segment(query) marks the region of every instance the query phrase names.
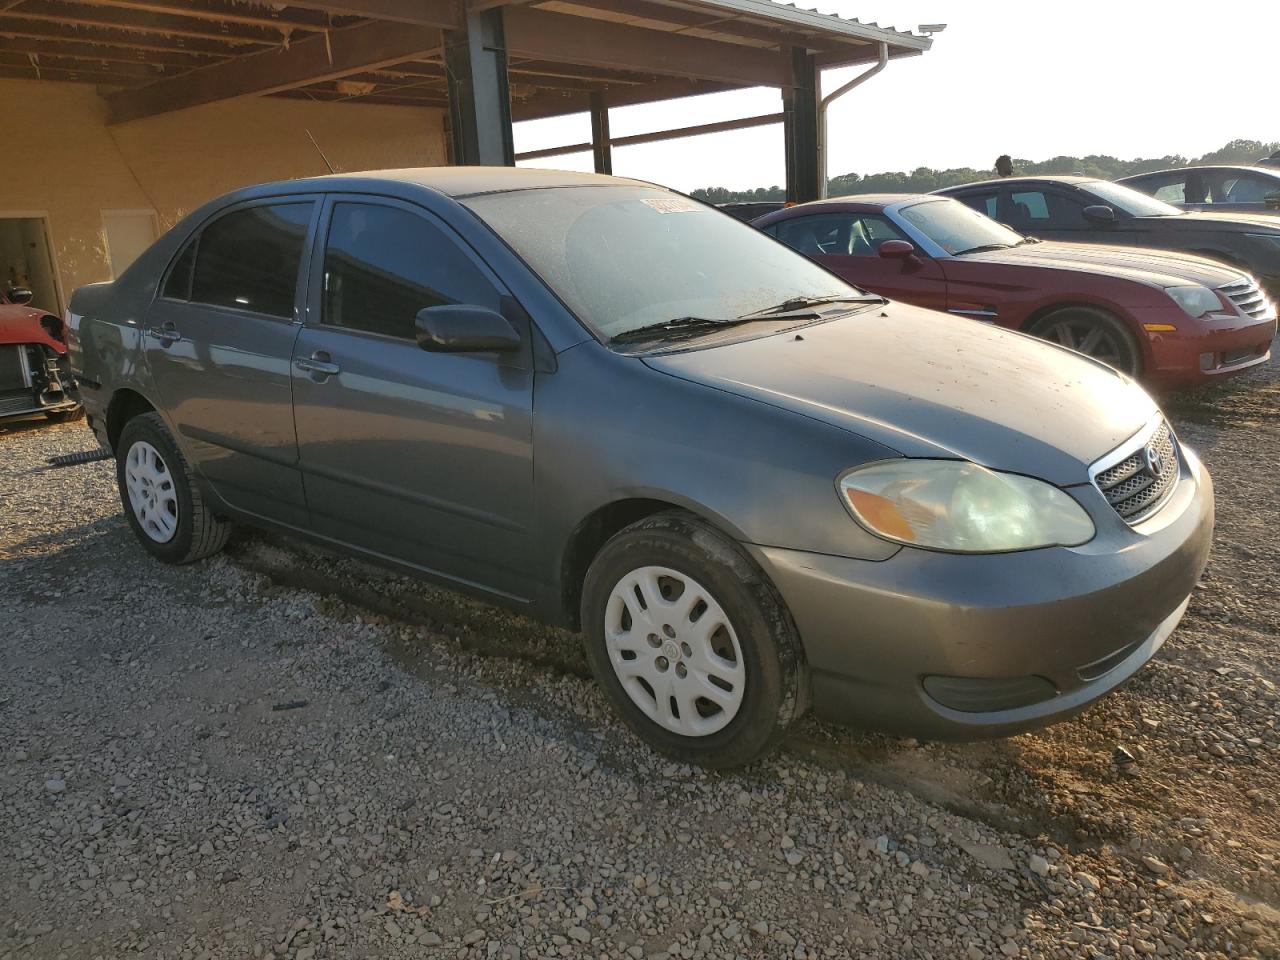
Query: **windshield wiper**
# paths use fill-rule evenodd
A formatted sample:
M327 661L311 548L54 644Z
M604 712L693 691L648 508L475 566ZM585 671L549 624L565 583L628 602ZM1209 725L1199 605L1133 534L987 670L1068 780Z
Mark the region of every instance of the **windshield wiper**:
M796 315L798 311L831 303L880 303L887 302L884 298L877 296L842 296L838 295L821 297L797 297L791 298L779 304L746 314L737 319L751 319L772 317L783 314L789 314Z
M678 334L674 337L664 337L668 339L680 339L690 336L695 336L708 330L732 326L748 322L753 318L708 318L693 316L684 316L646 325L622 332L610 338L610 343L624 343L661 337L667 334Z
M964 250L958 251L953 255L957 256L962 255L979 252L985 252L1010 248L1014 245L1006 243L990 243L969 248Z

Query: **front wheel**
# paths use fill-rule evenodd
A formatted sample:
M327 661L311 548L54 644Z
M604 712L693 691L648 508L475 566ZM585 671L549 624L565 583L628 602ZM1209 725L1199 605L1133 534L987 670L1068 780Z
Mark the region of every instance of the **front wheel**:
M117 478L122 504L130 526L141 545L156 558L168 563L184 564L215 554L224 546L230 531L229 523L212 513L185 460L159 414L152 412L133 417L122 429L117 447Z
M710 526L684 513L657 514L623 530L606 543L590 566L583 588L582 615L588 657L596 678L625 722L643 739L668 757L713 768L727 768L747 763L773 748L804 708L806 680L801 645L792 619L777 591L739 546Z
M1037 321L1027 331L1033 335L1054 342L1100 361L1136 379L1141 373L1140 350L1131 332L1119 321L1105 312L1087 307L1066 307L1054 311Z

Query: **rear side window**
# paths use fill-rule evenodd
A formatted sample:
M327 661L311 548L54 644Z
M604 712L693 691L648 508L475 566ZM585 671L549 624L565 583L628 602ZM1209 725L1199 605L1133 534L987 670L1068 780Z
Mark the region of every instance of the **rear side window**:
M292 319L299 268L314 203L309 201L255 206L233 211L215 220L202 230L197 240L190 298L193 302L250 311L285 319Z
M326 243L321 322L327 325L413 340L416 314L424 308L449 304L482 306L497 311L502 307L502 295L452 236L424 217L404 209L374 204L341 202L334 205Z
M978 212L995 219L997 215L998 200L995 192L989 193L975 193L958 196L956 199Z
M196 252L197 238L193 238L188 243L173 265L167 278L161 295L168 299L185 301L190 299L191 281Z

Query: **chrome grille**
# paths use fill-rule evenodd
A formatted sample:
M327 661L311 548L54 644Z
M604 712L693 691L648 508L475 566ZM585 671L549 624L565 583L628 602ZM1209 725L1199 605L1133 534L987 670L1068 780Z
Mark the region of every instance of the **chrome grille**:
M1119 516L1130 523L1136 523L1155 512L1171 494L1177 482L1180 468L1174 437L1167 423L1161 419L1154 431L1145 434L1122 460L1097 473L1094 477L1095 485Z
M1219 287L1218 291L1229 299L1245 315L1255 318L1274 316L1274 309L1257 283L1250 277L1246 276L1235 282Z

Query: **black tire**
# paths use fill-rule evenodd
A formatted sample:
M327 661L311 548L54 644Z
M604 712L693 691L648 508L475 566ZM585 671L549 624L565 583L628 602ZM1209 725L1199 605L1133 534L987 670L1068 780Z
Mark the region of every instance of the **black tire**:
M226 542L232 528L228 522L216 516L207 506L204 495L194 480L190 467L173 439L159 414L148 412L134 417L125 424L116 445L117 479L122 504L128 522L139 542L151 555L164 562L174 564L187 564L220 552ZM146 442L159 454L171 478L176 504L177 523L171 539L161 543L145 531L130 501L126 478L126 466L130 450L139 442Z
M680 761L717 769L733 768L750 762L774 748L791 724L804 714L808 699L807 673L801 644L793 620L776 588L736 543L696 517L678 510L652 516L629 526L610 539L594 558L584 581L581 610L587 656L597 680L625 722L641 738L662 753ZM683 735L661 725L640 708L624 687L612 663L606 639L606 626L611 594L626 575L647 566L664 567L690 578L711 594L728 619L741 650L745 687L735 713L723 728L702 736ZM689 626L696 624L697 615L689 619Z
M83 406L76 406L75 408L53 411L48 411L44 414L48 420L55 423L60 423L76 421L82 419L85 414Z
M1104 311L1088 307L1062 307L1039 319L1027 329L1030 334L1059 344L1103 362L1134 378L1140 377L1142 370L1141 351L1133 334L1123 323Z

